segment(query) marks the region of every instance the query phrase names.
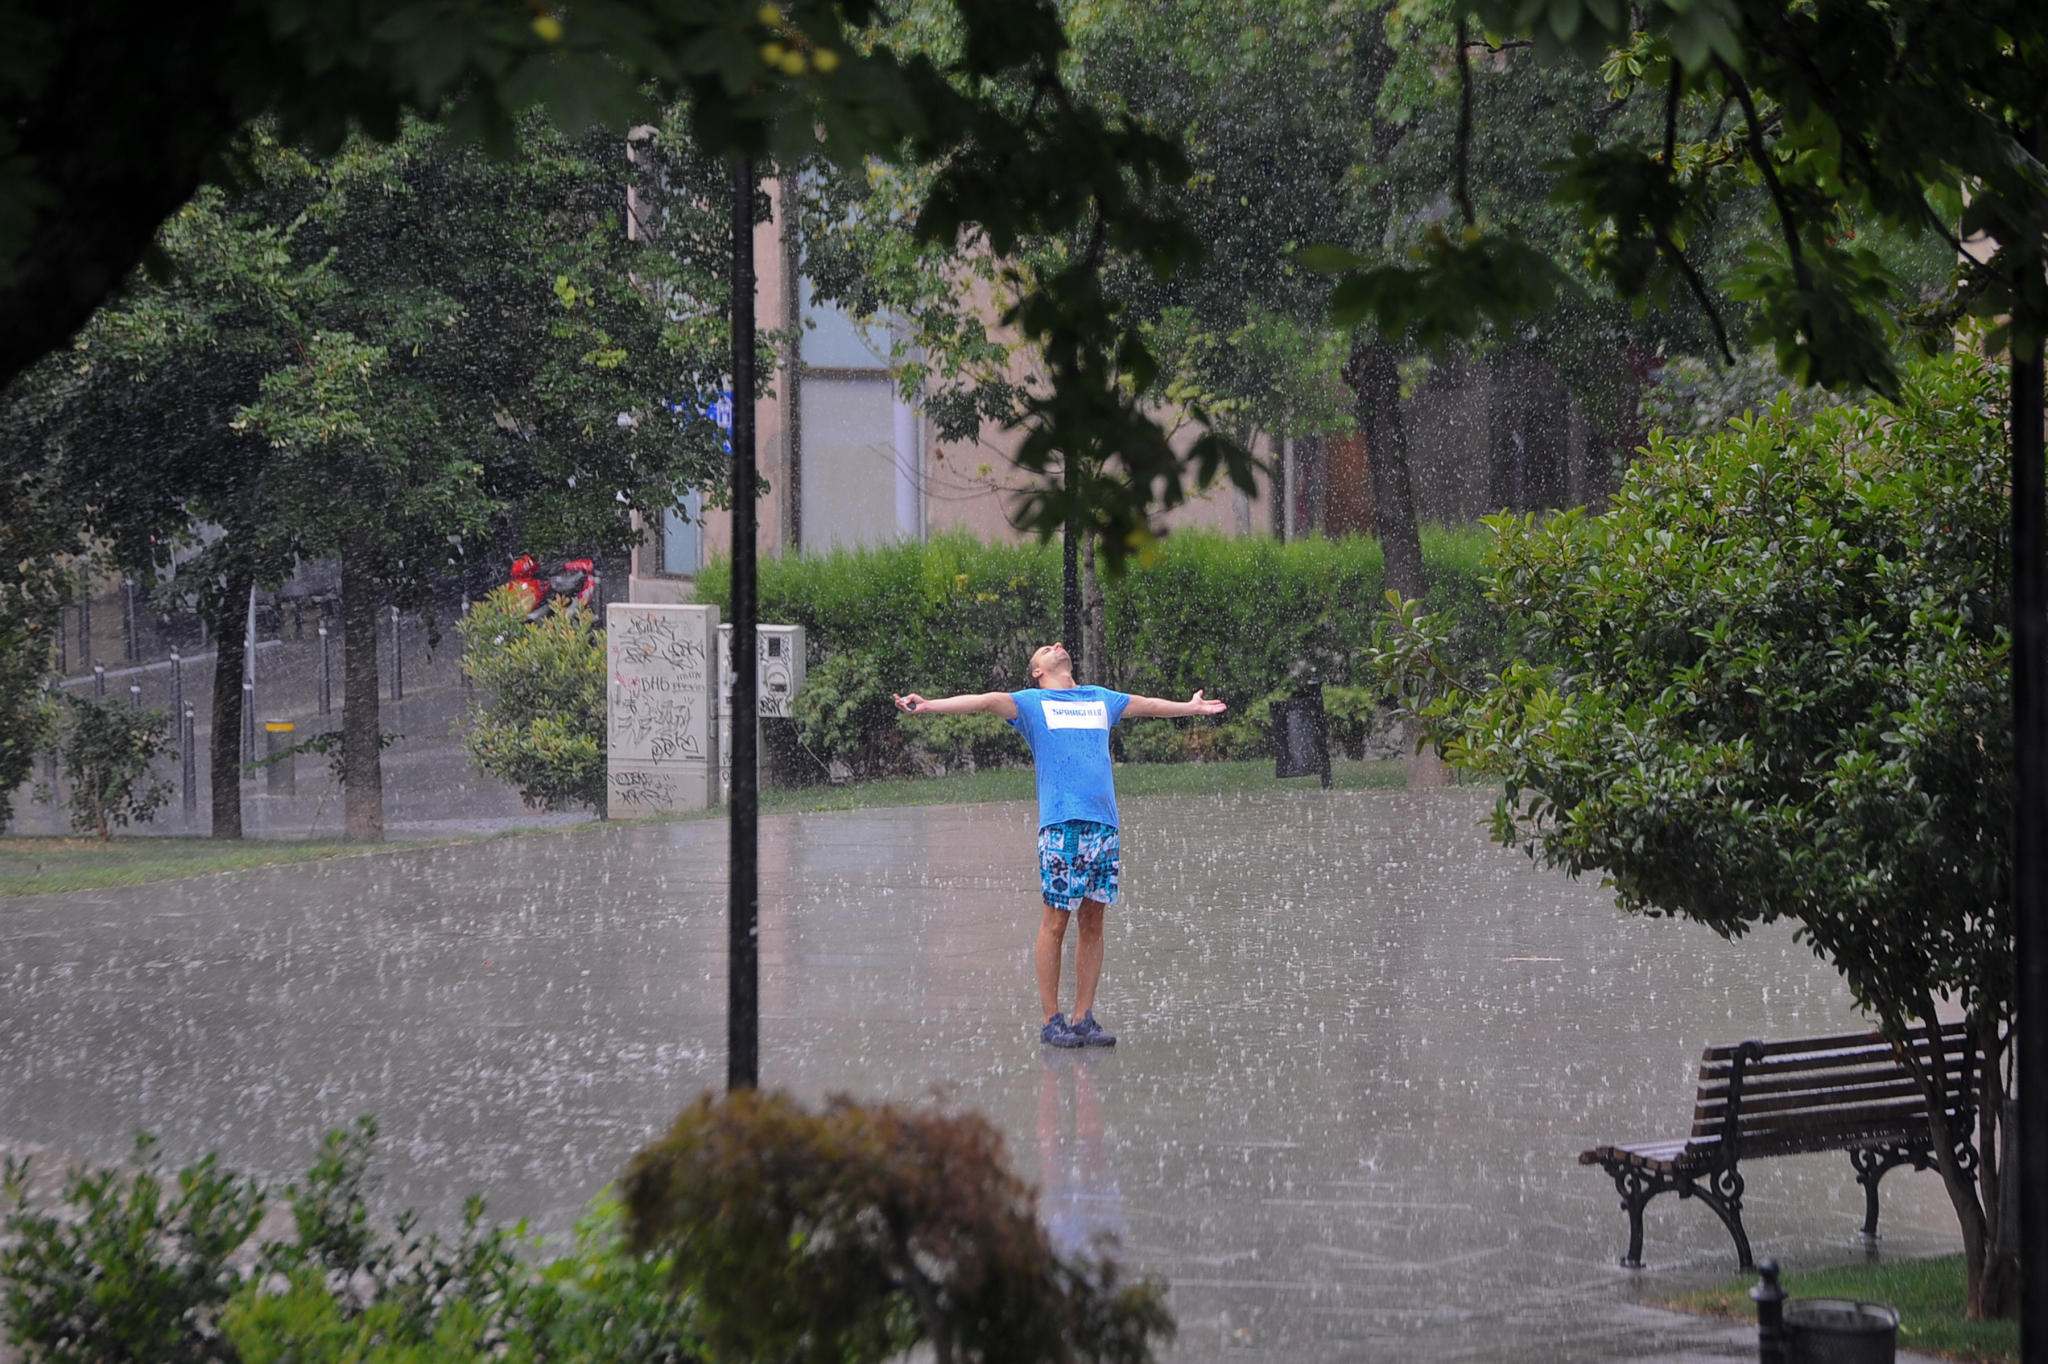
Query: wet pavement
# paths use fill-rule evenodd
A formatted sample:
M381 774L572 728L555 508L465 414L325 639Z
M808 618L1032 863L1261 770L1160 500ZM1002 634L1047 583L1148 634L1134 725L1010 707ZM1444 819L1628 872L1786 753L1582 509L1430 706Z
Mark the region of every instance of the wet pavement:
M1021 1169L1042 1184L1048 1225L1069 1244L1114 1232L1137 1268L1167 1277L1182 1331L1172 1361L1735 1359L1754 1338L1642 1305L1734 1270L1728 1238L1705 1208L1667 1197L1651 1210L1644 1274L1615 1267L1627 1230L1610 1182L1575 1156L1597 1142L1678 1134L1689 1124L1693 1064L1706 1043L1859 1027L1839 978L1783 933L1727 944L1701 928L1621 916L1595 884L1569 881L1485 840L1486 792L1450 790L1143 799L1127 801L1125 902L1113 910L1100 1017L1123 1041L1110 1053L1048 1054L1035 1042L1033 809L1025 804L844 812L763 821L764 1082L814 1098L832 1092L978 1108L1000 1126ZM430 848L129 889L0 900L9 960L0 972L0 1140L118 1159L138 1126L161 1132L174 1159L218 1148L231 1163L278 1177L303 1169L318 1131L370 1111L383 1120L383 1200L448 1218L468 1191L556 1233L680 1105L724 1077L724 824L693 821ZM1796 1267L1856 1259L1862 1199L1844 1156L1762 1162L1749 1171L1749 1227L1758 1251ZM1953 1250L1955 1225L1935 1176L1898 1173L1886 1180L1885 1256Z

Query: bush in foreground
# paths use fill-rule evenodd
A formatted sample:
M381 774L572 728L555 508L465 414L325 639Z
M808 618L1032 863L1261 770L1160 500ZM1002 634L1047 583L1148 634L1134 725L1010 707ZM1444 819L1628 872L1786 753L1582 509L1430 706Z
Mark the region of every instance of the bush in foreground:
M456 1241L417 1235L410 1213L388 1230L373 1224L362 1192L375 1128L366 1120L352 1131L331 1133L307 1179L282 1190L296 1233L289 1241L259 1244L253 1239L275 1192L220 1168L213 1156L166 1177L153 1144L143 1139L128 1169L71 1172L55 1212L25 1204L26 1166L11 1163L6 1180L15 1205L5 1222L7 1246L0 1253L0 1324L26 1364L469 1364L486 1357L517 1364L682 1364L700 1358L688 1300L669 1291L667 1261L634 1254L622 1244L616 1206L600 1202L580 1224L570 1253L535 1265L521 1228L483 1228L481 1201L472 1199Z
M705 1342L721 1362L801 1361L805 1364L872 1364L927 1345L938 1364L1150 1364L1154 1343L1174 1333L1161 1283L1124 1283L1113 1260L1060 1258L1037 1220L1034 1193L1007 1169L1000 1138L984 1119L833 1100L816 1113L783 1095L743 1092L702 1098L683 1113L665 1138L637 1155L623 1187L632 1245L671 1256L675 1281L696 1302Z

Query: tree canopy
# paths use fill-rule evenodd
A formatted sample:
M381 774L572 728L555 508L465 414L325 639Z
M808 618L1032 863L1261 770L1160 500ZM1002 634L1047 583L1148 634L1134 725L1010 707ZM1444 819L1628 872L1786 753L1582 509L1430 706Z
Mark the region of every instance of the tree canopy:
M1462 676L1443 660L1441 625L1408 605L1378 658L1450 762L1501 782L1495 837L1574 874L1599 873L1628 910L1689 918L1731 938L1782 920L1836 968L1890 1037L1935 1021L1942 1000L1965 1010L1986 1061L1976 1175L1946 1153L1942 1169L1963 1228L1974 1302L1996 1311L2002 1295L1993 1227L2005 1058L2018 1002L2011 895L2012 733L2009 724L2008 530L1999 496L2007 480L2004 374L1962 359L1907 371L1898 402L1843 406L1796 418L1787 405L1698 442L1653 436L1604 514L1494 520L1490 595L1525 635L1525 658L1486 678ZM1941 1076L1919 1076L1938 1100ZM1937 1133L1938 1149L1969 1136Z
M222 644L234 646L251 584L276 585L300 556L340 558L366 613L381 599L424 607L435 575L499 557L502 539L536 555L608 552L632 543L631 513L658 519L690 487L720 487L727 475L720 433L702 414L725 369L723 215L682 190L723 183L722 167L683 146L664 149L659 242L631 241L623 229L632 166L604 134L570 139L529 118L514 156L497 160L423 122L409 119L388 145L359 139L319 162L262 136L251 141L247 183L237 195L207 189L168 222L158 242L174 268L164 284L145 282L99 313L75 341L7 389L0 467L56 504L72 551L87 544L208 615ZM241 660L230 646L215 661L216 831L234 822ZM345 630L347 666L366 669L345 710L344 728L362 732L352 802L369 802L375 785L375 630Z
M1211 434L1178 451L1144 410L1159 371L1144 341L1101 290L1100 272L1110 252L1166 274L1192 265L1199 244L1157 200L1158 187L1186 173L1172 141L1076 98L1061 76L1064 29L1051 0L955 0L945 61L899 52L877 36L873 1L794 0L781 6L726 0L677 7L652 0L595 0L541 11L507 0L449 8L427 0L358 0L309 8L290 0L205 4L172 12L123 0L71 7L48 0L11 0L4 15L19 41L0 81L0 382L63 343L145 258L158 226L208 179L234 181L253 120L274 116L282 138L330 153L357 127L389 140L408 111L431 118L503 155L512 149L521 111L544 105L564 130L651 122L668 101L685 106L696 145L707 154L770 155L793 165L817 148L849 168L872 156L940 167L919 207L918 232L941 243L975 229L1001 254L1027 234L1079 232L1091 243L1075 260L1029 275L1010 317L1043 353L1052 389L1022 403L1025 467L1051 467L1051 451L1092 452L1108 473L1085 489L1044 488L1048 525L1082 518L1100 529L1113 556L1135 547L1158 495L1188 465L1249 480L1249 457L1233 442Z

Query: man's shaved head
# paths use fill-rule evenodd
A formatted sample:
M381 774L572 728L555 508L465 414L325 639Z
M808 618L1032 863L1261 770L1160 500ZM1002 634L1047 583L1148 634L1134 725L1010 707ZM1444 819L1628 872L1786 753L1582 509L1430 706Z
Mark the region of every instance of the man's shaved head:
M1062 642L1053 642L1034 651L1029 664L1028 679L1036 685L1046 674L1056 671L1070 670L1072 665L1071 657Z

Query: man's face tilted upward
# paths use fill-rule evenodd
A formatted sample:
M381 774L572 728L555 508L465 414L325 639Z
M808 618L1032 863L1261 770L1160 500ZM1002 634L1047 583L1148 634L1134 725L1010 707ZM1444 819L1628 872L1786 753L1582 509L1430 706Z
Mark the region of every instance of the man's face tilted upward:
M1032 655L1029 666L1029 680L1033 686L1041 687L1072 686L1072 663L1070 655L1062 643L1056 642L1039 649ZM1065 679L1056 684L1055 678Z

